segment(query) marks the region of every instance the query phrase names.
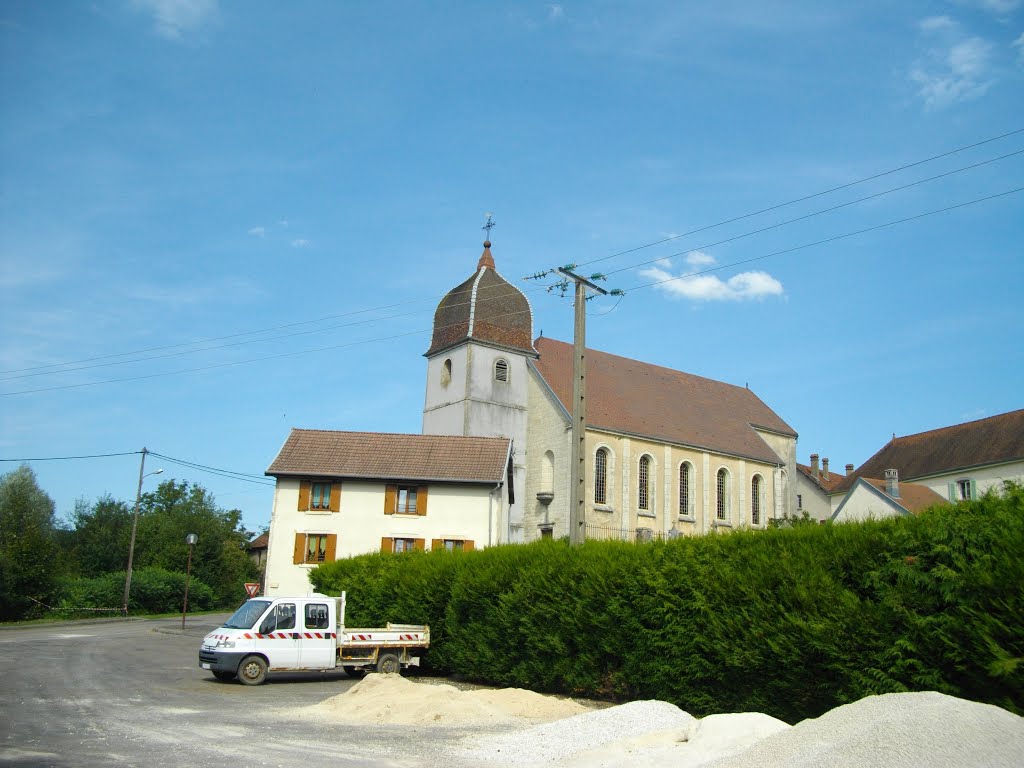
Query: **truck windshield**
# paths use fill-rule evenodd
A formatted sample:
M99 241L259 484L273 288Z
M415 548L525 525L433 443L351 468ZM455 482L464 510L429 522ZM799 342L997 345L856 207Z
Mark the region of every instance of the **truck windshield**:
M223 626L228 628L251 629L272 603L268 600L249 600L240 607L227 621Z

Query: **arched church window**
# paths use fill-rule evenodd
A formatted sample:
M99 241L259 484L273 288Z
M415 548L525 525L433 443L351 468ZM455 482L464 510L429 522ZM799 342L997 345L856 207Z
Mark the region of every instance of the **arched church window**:
M541 490L547 492L553 491L554 487L554 453L549 450L545 452L542 467Z
M450 384L452 373L452 362L450 358L444 360L441 373L441 384L446 387Z
M692 506L691 502L692 496L692 476L693 478L692 465L688 462L682 462L679 468L679 515L684 516L688 516L692 514Z
M506 382L508 379L508 362L502 358L496 361L494 370L495 370L494 376L496 381Z
M751 482L751 521L753 525L760 525L761 521L762 507L762 491L763 483L760 475L754 475Z
M599 448L595 457L594 488L594 504L607 504L607 480L608 458L608 450L604 448Z
M724 468L718 469L717 478L716 514L718 520L724 521L728 520L729 510L730 482L729 472Z
M638 505L641 510L648 511L651 509L650 488L650 472L651 458L647 455L642 455L639 462L638 483Z

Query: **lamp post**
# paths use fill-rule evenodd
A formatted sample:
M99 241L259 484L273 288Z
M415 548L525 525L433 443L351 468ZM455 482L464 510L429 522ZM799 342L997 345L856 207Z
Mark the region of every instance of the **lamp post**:
M144 446L140 464L139 477L131 533L125 585L124 589L122 611L123 615L127 618L128 612L129 596L132 577L134 551L142 486L143 481L145 477L162 473L162 468L150 473L144 474L145 458L148 452Z
M182 618L182 630L185 630L185 624L187 609L190 575L191 563L194 546L198 540L198 536L193 533L189 533L186 537L186 541L189 546L189 552L187 565L185 589Z

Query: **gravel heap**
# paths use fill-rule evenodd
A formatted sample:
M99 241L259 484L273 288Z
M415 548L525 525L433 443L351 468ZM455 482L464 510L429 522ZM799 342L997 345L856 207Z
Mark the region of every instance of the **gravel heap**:
M711 763L716 768L824 768L861 767L866 766L948 768L971 766L1018 768L1024 764L1024 719L998 707L969 701L934 692L918 692L873 696L835 709L816 719L806 720L789 729L765 739L738 755Z

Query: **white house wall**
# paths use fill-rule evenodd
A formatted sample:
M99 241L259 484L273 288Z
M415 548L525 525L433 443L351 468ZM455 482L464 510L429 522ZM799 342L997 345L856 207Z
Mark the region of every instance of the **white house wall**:
M800 496L799 500L795 505L793 515L800 518L805 511L812 520L817 521L828 520L834 511L829 496L815 483L798 470L796 474L796 493Z
M976 490L979 496L992 488L1000 489L1005 481L1013 481L1019 483L1024 483L1024 461L1010 463L973 468L968 470L945 473L930 477L912 480L918 484L928 487L945 499L949 499L949 483L955 483L962 480L974 481L976 485ZM950 499L954 501L959 499Z
M845 502L832 522L851 522L894 517L907 514L898 508L881 493L866 483L858 481L844 497Z
M494 486L476 485L432 484L428 486L426 516L384 514L385 481L346 480L341 483L340 511L298 511L299 479L278 479L270 528L266 581L266 595L304 595L313 592L307 577L315 564L294 564L295 533L333 534L337 536L336 560L380 550L383 537L425 539L425 548L430 550L432 539L471 540L475 549L495 541L500 501L492 491Z

